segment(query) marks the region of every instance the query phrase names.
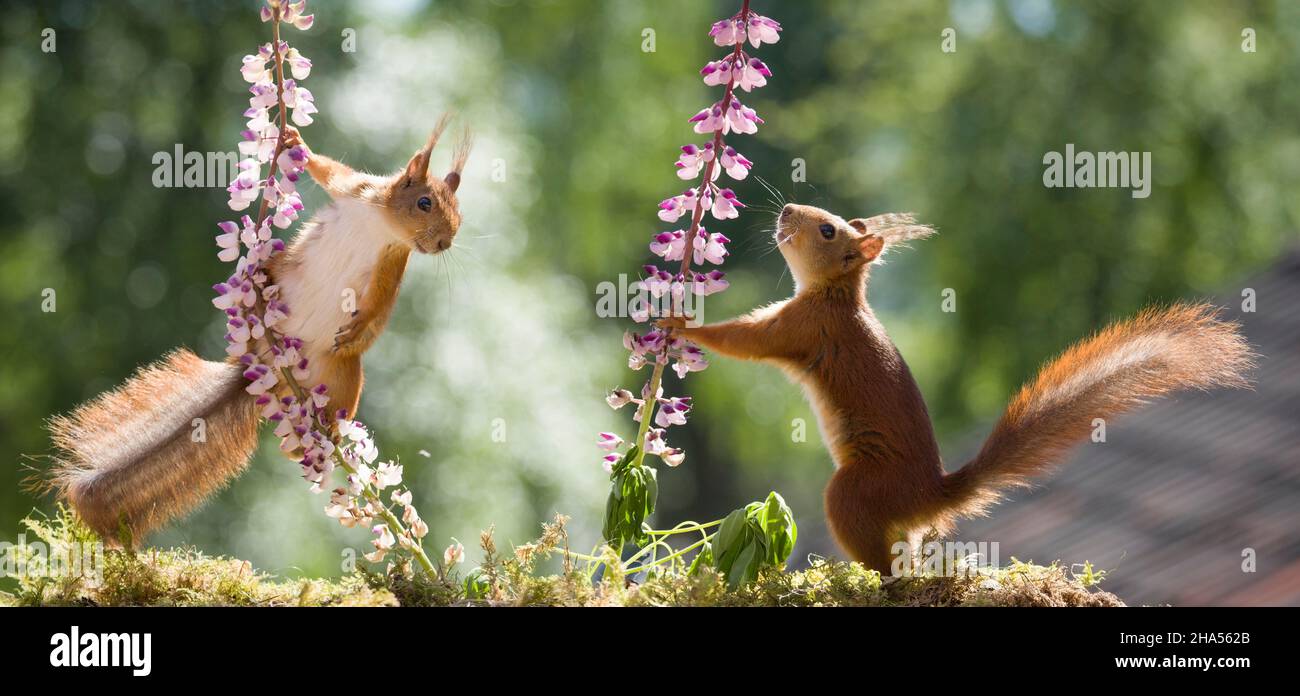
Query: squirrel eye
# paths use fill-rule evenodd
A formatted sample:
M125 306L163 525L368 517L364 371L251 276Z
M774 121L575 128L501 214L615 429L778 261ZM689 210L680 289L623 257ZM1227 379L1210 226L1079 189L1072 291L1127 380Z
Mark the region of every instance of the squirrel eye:
M819 230L824 239L830 240L834 238L836 229L832 224L825 223L819 226Z
M418 207L423 211L427 212L431 210L431 199L426 196L420 198L417 202Z

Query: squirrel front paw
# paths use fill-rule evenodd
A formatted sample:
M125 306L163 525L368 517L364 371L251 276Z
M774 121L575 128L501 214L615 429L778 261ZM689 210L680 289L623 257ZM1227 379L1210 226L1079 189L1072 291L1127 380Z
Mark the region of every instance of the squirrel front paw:
M666 316L659 319L654 323L661 329L680 330L688 328L688 323L693 321L693 317L687 316L676 315L674 316Z
M284 134L284 147L287 149L295 146L300 147L305 151L310 151L310 149L303 140L300 132L296 127L286 124Z
M362 313L354 312L351 320L336 332L332 349L336 353L362 344L369 338L370 318Z

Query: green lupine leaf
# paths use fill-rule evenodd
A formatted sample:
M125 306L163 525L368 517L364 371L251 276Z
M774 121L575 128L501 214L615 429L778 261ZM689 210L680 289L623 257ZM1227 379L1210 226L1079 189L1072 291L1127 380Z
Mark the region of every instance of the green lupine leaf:
M792 552L797 535L797 528L791 511L779 494L772 492L764 502L752 502L728 515L712 538L710 551L712 566L727 577L729 586L733 589L756 579L762 568L782 566ZM697 555L697 563L704 553Z
M797 536L797 528L790 510L781 496L775 492L771 492L759 516L767 552L767 562L773 565L782 565L792 552Z
M687 571L688 575L694 576L699 574L699 569L713 565L713 553L711 544L706 541L702 546L690 565Z
M734 590L756 579L757 573L756 556L758 552L757 545L750 543L745 546L726 573L729 587Z
M739 552L739 543L744 532L745 522L745 514L743 510L735 510L726 517L712 541L714 552L714 564L716 569L723 572Z
M655 511L657 504L658 491L657 470L650 467L644 467L648 473L646 484L647 496L647 503L645 513L647 517Z

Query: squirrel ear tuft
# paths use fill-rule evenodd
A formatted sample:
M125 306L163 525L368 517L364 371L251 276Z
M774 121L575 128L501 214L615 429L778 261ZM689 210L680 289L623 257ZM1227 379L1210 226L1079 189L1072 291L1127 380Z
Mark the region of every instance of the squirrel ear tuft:
M917 222L913 214L909 213L888 213L867 218L850 220L850 224L862 232L881 235L889 245L932 236L936 232L934 228Z
M423 148L415 153L409 161L406 167L405 176L412 180L422 180L426 178L432 151L440 138L450 119L450 113L445 113L435 126Z
M456 191L461 181L461 175L467 162L473 143L473 139L471 131L466 127L456 145L454 149L451 171L445 176L444 181L452 191Z
M848 221L850 225L866 236L861 242L864 246L871 237L878 237L881 241L881 246L887 246L892 249L904 247L906 242L931 236L937 231L933 228L917 222L911 213L888 213L863 219L859 218ZM881 253L866 254L869 260L875 259Z

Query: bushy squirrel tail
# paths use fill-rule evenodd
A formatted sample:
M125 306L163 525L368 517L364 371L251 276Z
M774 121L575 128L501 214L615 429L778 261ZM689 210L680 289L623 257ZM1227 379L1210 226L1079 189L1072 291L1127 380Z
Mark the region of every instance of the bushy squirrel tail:
M1206 304L1180 304L1165 308L1149 308L1132 320L1117 323L1066 350L1061 356L1044 366L1035 380L1022 388L1007 408L977 456L958 471L943 477L943 492L947 522L958 517L984 514L1006 488L1029 485L1029 478L1048 472L1072 446L1088 438L1097 418L1108 419L1155 398L1181 389L1248 386L1244 374L1253 364L1253 355L1236 324L1219 320L1216 309Z
M70 414L52 418L49 426L56 449L55 465L48 484L77 511L81 518L107 541L117 540L122 523L136 539L195 507L244 469L257 445L259 413L253 399L245 393L242 371L237 364L204 361L188 350L180 349L141 369L124 384L78 407Z

